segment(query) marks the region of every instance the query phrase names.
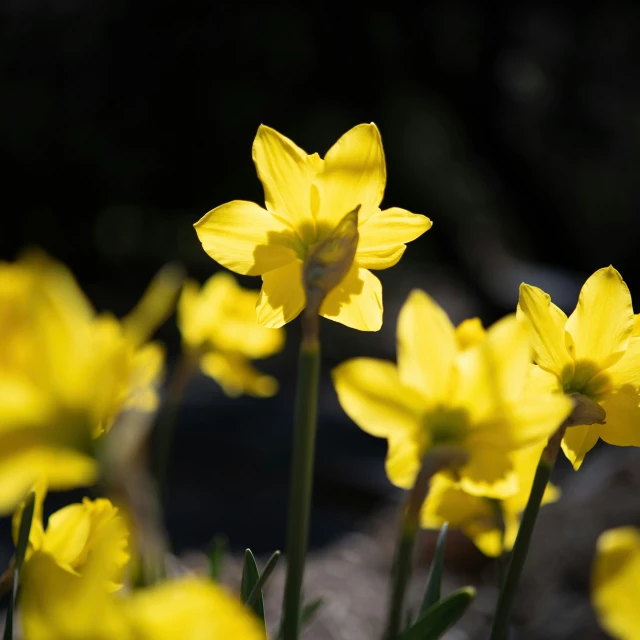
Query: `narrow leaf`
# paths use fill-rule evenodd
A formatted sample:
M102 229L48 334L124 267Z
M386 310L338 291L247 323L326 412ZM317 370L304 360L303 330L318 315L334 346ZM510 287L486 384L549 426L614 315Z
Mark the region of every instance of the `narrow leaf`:
M319 610L323 604L323 598L317 598L303 607L301 614L301 627L303 627L310 623Z
M263 571L247 598L246 604L251 607L255 599L259 594L262 598L262 590L278 562L279 558L281 554L280 551L275 551L267 562Z
M19 583L20 573L25 557L29 539L35 504L35 492L31 492L26 499L20 523L18 538L15 555L15 564L12 589L8 608L6 618L3 640L11 640L13 636L13 625L14 613L17 597Z
M438 536L434 555L427 579L427 583L420 610L420 614L425 612L440 600L445 547L448 528L448 523L444 523Z
M216 582L220 582L222 573L222 568L227 548L227 540L225 536L219 535L213 539L209 554L209 567L210 577Z
M244 559L243 569L241 583L241 598L244 603L251 608L264 624L265 619L263 598L261 591L258 597L254 598L253 605L248 605L249 597L259 580L259 573L256 561L254 556L250 549L246 549Z
M456 591L452 594L434 605L419 617L415 623L398 636L398 640L437 640L462 616L475 596L475 589L471 587L466 587Z

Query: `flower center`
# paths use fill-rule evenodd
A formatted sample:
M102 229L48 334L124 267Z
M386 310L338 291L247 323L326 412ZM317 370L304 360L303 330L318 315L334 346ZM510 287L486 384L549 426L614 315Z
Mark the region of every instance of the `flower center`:
M467 436L469 431L468 424L468 416L466 411L462 409L453 409L445 407L437 407L434 411L430 412L425 416L424 421L427 441L431 447L435 447L445 445L462 445Z
M567 394L571 394L578 393L597 401L607 386L609 381L608 377L600 368L596 363L588 360L577 360L575 364L573 375L567 374L563 374L562 378L563 384L563 391Z

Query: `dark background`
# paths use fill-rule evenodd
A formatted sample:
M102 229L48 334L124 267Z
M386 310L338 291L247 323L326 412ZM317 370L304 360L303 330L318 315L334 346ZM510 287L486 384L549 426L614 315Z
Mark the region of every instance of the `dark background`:
M296 9L240 2L139 2L127 0L0 0L0 146L3 158L0 258L13 259L23 247L35 243L69 265L97 307L123 314L131 308L153 274L165 261L179 260L201 281L218 268L201 249L191 225L210 209L231 199L264 200L251 160L251 143L260 122L275 127L308 151L324 153L343 132L361 122L376 121L382 133L388 163L388 187L383 205L403 207L432 217L434 228L410 246L399 266L380 275L385 295L385 325L378 336L357 333L326 321L323 325L326 370L352 355L394 356L395 315L410 289L419 285L433 294L457 321L479 314L486 324L513 310L522 280L543 287L565 311L571 311L583 279L601 266L615 265L635 292L640 284L637 249L640 147L640 7L607 5L595 10L574 10L569 3L482 3L440 0L413 11L399 3L380 8L330 10L321 2ZM298 328L288 327L288 349L262 366L279 377L283 389L274 400L226 400L212 381L200 377L190 386L181 417L167 514L176 548L205 547L215 532L226 532L234 549L250 545L263 552L283 545L294 365ZM384 444L360 433L341 413L325 372L322 394L312 544L320 547L353 528L380 503L395 497L383 472ZM158 334L168 345L171 365L179 351L179 337L172 319ZM259 287L259 279L246 278L245 286Z

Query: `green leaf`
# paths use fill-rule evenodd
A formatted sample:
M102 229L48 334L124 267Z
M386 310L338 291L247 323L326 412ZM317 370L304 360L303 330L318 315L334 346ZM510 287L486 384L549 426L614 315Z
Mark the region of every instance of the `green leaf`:
M440 600L445 547L448 528L448 523L445 522L442 527L438 536L434 555L427 579L427 583L420 610L420 614L425 612Z
M301 627L303 627L310 623L321 607L324 602L322 598L317 598L303 607L301 614Z
M245 603L249 606L251 606L258 595L262 598L262 590L278 562L280 555L280 551L275 551L267 562L263 571L247 598Z
M416 622L398 636L398 640L437 640L462 616L475 596L475 589L471 587L466 587L456 591L451 595L435 604L418 618Z
M241 598L244 603L251 608L258 617L264 622L265 619L263 598L261 591L258 597L254 598L253 604L249 604L249 598L259 580L259 573L256 561L254 556L250 549L246 549L244 559L241 583Z
M26 498L19 529L18 539L16 547L12 591L7 612L3 640L11 640L13 636L13 621L19 583L20 572L24 561L28 544L35 504L35 492L31 492Z
M226 537L222 535L216 535L212 542L209 554L209 567L210 577L216 582L220 582L221 578L223 561L227 550L228 542Z

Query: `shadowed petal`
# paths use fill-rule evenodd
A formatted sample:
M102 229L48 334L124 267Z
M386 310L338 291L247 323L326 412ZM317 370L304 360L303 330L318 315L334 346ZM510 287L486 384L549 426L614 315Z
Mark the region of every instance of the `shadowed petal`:
M607 443L618 446L640 446L640 397L635 389L630 386L626 386L611 394L607 394L600 404L606 413L606 423L599 426L599 435Z
M305 297L302 284L302 261L296 261L290 264L266 273L262 275L263 285L256 306L258 322L265 327L278 328L289 322L298 316L305 307Z
M432 224L428 217L397 208L392 208L382 211L377 211L359 226L359 240L357 254L358 263L365 267L376 269L383 269L393 266L399 259L407 242L414 240L431 228Z
M382 287L379 279L366 269L360 268L355 262L347 275L326 297L320 309L320 315L355 329L363 331L378 331L382 324Z
M194 226L205 252L220 264L237 273L245 275L259 275L293 262L296 258L296 237L291 228L254 203L245 201L232 201L216 208L206 214Z
M599 436L599 430L602 425L590 425L588 426L573 426L568 428L562 441L562 449L576 471L579 469L587 452L591 450L597 443Z

